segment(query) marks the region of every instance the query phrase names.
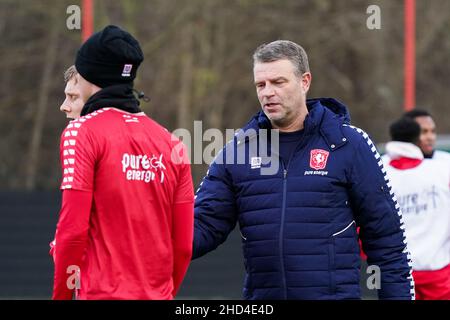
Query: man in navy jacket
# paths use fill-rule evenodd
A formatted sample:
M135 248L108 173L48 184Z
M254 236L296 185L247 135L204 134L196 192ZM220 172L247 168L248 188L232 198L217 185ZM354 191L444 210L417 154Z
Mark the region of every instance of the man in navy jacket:
M357 227L360 227L360 236L369 264L379 268L381 282L377 286L379 299L414 299L414 285L411 273L411 262L404 235L401 214L376 148L364 131L349 124L350 119L346 106L331 98L307 100L306 95L312 82L306 54L302 47L290 41L281 40L260 46L254 53L254 77L257 94L262 109L223 149L211 165L197 192L195 206L194 258L200 257L223 243L238 221L242 237L246 274L243 294L245 299L360 299L360 263Z

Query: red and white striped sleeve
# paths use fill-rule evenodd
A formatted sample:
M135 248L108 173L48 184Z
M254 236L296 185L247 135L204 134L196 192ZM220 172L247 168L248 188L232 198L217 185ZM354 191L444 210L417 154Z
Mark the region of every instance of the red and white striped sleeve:
M60 152L60 158L63 174L60 188L61 190L70 189L88 191L92 191L93 189L94 174L96 158L95 145L95 139L85 124L86 118L81 118L77 120L71 121L61 135Z

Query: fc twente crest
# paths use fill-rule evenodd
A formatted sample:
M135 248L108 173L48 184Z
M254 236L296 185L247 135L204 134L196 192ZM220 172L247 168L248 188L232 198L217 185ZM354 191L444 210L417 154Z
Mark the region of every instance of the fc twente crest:
M320 170L325 168L327 163L328 155L329 157L329 152L321 149L312 149L310 153L310 167L316 170Z

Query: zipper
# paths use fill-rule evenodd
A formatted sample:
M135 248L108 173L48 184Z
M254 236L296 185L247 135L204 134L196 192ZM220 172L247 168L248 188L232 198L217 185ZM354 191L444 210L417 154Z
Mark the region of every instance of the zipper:
M282 162L283 172L283 192L282 213L281 217L280 236L279 247L282 278L282 283L283 289L284 299L287 299L287 291L286 280L284 260L284 225L286 205L287 187L287 167L286 169L283 161L280 162Z
M283 173L283 193L282 210L280 232L280 239L279 244L280 258L282 278L282 282L284 298L286 300L288 299L287 292L287 288L285 271L284 256L284 226L286 206L287 190L287 175L290 163L292 159L295 155L297 151L303 144L307 132L305 127L304 134L289 158L287 165L284 163L279 154L279 158L282 165ZM300 160L303 157L304 149L299 158Z

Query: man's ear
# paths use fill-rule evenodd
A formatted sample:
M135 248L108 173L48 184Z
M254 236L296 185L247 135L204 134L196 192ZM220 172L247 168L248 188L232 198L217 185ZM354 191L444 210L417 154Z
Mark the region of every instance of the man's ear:
M310 72L305 72L302 76L302 86L304 91L307 92L308 92L311 84L312 78L312 76Z

